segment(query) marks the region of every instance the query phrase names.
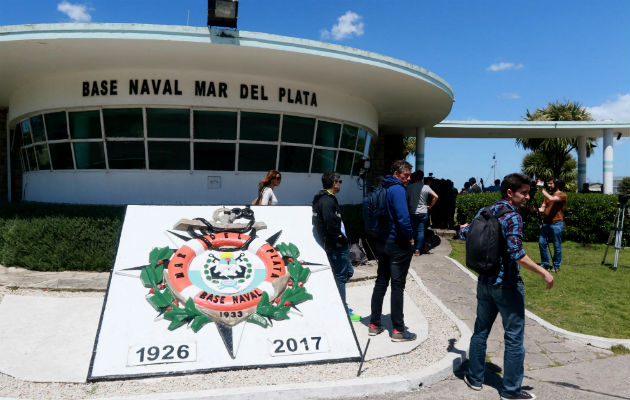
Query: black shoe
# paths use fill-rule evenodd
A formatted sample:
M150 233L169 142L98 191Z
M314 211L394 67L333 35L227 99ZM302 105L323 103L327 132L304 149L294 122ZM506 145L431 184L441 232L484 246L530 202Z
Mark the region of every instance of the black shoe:
M521 393L517 395L509 396L505 395L501 395L500 399L505 400L532 400L537 398L534 394L526 392L527 391L521 391Z
M400 332L394 329L392 335L391 340L394 342L412 341L416 339L418 336L414 333L409 332L408 330L404 330L403 332Z
M476 391L478 391L482 390L482 386L481 385L479 386L473 385L469 380L468 375L464 375L464 378L463 378L468 387Z

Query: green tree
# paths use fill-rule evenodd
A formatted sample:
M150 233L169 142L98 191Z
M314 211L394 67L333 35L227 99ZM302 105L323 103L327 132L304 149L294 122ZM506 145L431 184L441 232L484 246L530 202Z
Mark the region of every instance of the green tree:
M619 194L630 194L630 177L623 177L619 183L618 188L617 190Z
M535 159L540 161L545 160L544 164L540 168L541 172L547 170L544 179L562 176L565 169L564 164L569 160L574 158L569 153L578 147L578 138L571 138L561 137L559 138L520 138L516 139L516 143L524 149L537 153ZM588 121L593 119L587 109L576 102L561 103L557 101L548 104L543 108L539 108L532 112L528 109L523 119L530 121ZM587 157L591 155L596 145L595 138L587 138L586 145L586 151ZM536 175L537 178L543 179L543 176Z
M569 154L566 155L566 159L562 165L561 170L559 174L554 174L552 169L543 153L534 151L528 154L523 158L521 168L523 173L527 174L528 176L543 180L545 182L557 177L566 183L566 191L576 191L577 187L577 163L574 157Z

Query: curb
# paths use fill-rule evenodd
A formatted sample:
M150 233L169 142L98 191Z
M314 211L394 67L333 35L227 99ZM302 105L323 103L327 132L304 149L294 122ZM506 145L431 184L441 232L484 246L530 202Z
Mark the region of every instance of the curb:
M251 399L262 400L284 400L289 395L304 399L309 399L364 396L378 394L389 394L406 392L425 385L430 385L448 378L462 365L466 358L467 351L472 333L466 324L462 321L439 300L435 295L431 293L414 270L410 268L409 272L419 287L454 323L460 331L460 338L450 346L448 354L439 361L413 373L370 378L356 378L338 381L312 382L304 384L289 384L253 387L247 387L190 392L178 392L132 396L122 396L101 398L97 400L127 400L131 398L141 400L200 400L204 399L243 400Z
M544 327L561 335L566 338L588 345L599 348L609 350L611 346L618 345L622 345L630 349L630 339L624 339L608 338L582 334L566 330L556 326L548 322L530 311L526 309L525 312L526 316L535 321ZM456 260L446 256L444 256L456 265L460 269L476 281L478 277Z

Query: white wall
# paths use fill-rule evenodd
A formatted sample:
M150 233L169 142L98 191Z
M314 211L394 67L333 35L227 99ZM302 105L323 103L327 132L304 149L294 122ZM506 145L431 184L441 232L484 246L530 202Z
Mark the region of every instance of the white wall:
M265 176L265 172L242 172L182 171L126 171L83 170L79 171L41 171L25 173L23 177L23 200L30 201L55 202L87 204L250 204L255 197L259 180ZM291 173L282 172L282 184L274 190L281 205L310 205L315 193L321 189L321 174ZM357 178L344 175L341 191L337 196L340 204L356 204L362 201L362 191L357 184ZM220 177L220 188L209 188L209 177Z

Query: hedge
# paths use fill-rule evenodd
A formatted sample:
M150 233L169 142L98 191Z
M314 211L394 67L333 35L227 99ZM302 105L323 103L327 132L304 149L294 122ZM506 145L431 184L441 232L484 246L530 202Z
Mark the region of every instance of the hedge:
M40 271L78 270L89 271L109 271L112 265L124 212L124 206L95 206L60 204L34 203L20 203L0 204L0 263L7 266L18 266Z
M617 215L618 195L607 195L592 193L583 194L579 193L567 193L567 204L565 212L563 240L569 240L581 243L606 243ZM470 221L479 209L493 203L500 197L500 193L483 193L479 194L473 194L457 195L457 210L456 219L459 225ZM528 209L520 209L525 224L524 233L524 241L537 241L542 214ZM626 214L626 222L624 226L624 245L628 245L628 240L630 236L630 219ZM536 193L534 200L529 203L537 208L542 203L543 197L541 193Z

